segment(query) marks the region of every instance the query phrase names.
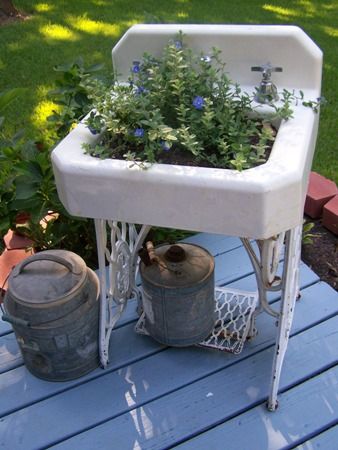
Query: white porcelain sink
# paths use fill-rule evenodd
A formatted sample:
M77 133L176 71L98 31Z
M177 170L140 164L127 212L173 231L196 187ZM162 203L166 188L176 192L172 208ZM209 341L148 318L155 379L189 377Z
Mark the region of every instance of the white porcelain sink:
M265 239L299 225L302 220L304 202L317 134L319 116L310 109L299 104L294 106L294 118L281 123L268 163L240 172L233 170L191 167L156 164L146 171L136 167L130 168L130 163L119 160L101 160L84 154L82 143L93 143L98 137L94 135L81 123L53 150L52 159L59 196L67 210L75 216L109 219L127 222L219 233L259 239ZM136 25L129 29L112 51L114 66L122 82L128 78L132 61L140 60L144 52L159 55L165 44L180 30L185 34L187 44L194 49L208 53L213 46L220 48L231 79L239 83L244 91L251 92L261 81L261 73L251 72L251 67L269 62L273 65L283 67L283 72L273 74L273 80L280 92L283 88L303 91L307 99L315 99L320 96L322 64L322 52L302 30L293 26L203 25Z

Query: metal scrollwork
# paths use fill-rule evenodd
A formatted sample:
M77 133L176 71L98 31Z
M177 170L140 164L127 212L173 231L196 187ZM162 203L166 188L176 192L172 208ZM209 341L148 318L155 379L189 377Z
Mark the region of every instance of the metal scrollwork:
M100 358L102 366L105 367L108 363L108 351L110 335L113 328L123 312L127 303L128 299L134 296L138 298L140 294L135 282L138 256L138 251L141 247L146 236L150 230L150 226L144 224L138 231L135 225L110 220L96 219L95 223L98 253L99 267L101 290L100 298L101 302L100 321Z
M278 235L266 240L260 241L258 243L260 251L261 261L261 273L263 285L267 289L275 288L280 289L280 278L276 277L276 274L278 269L283 247L285 237L285 233L283 232Z

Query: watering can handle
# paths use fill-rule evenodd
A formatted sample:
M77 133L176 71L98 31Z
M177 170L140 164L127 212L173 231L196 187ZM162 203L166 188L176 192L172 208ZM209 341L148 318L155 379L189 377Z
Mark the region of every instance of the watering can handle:
M51 261L56 262L64 266L71 272L76 275L80 275L82 273L80 272L76 272L74 267L72 263L67 260L66 259L56 255L48 254L37 254L30 257L25 260L18 266L12 271L14 272L13 277L14 277L18 276L27 265L33 262L38 261L48 260Z

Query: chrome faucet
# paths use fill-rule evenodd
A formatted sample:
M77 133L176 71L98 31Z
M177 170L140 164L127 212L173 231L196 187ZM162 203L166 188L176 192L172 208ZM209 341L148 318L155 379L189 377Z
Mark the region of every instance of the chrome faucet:
M251 67L251 71L255 71L262 72L262 80L259 87L256 87L256 91L255 100L256 102L261 103L267 104L275 102L279 99L277 92L277 87L272 83L271 76L272 72L281 72L283 71L282 67L278 67L272 66L269 62L260 66L255 66Z

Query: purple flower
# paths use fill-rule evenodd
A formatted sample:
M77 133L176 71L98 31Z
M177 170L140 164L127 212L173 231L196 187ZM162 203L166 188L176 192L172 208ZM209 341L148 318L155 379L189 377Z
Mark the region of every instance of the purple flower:
M133 65L131 70L132 70L133 73L137 73L140 72L140 62L138 61L133 61Z
M200 96L195 96L192 103L194 107L198 110L202 110L203 107L205 103L204 98Z
M177 39L174 43L175 47L177 50L181 50L182 48L182 42L178 40Z
M167 141L163 141L163 140L159 143L161 143L161 146L164 151L169 151L171 147L170 146L168 142Z
M144 136L144 129L142 128L136 128L134 131L134 136L140 138Z

